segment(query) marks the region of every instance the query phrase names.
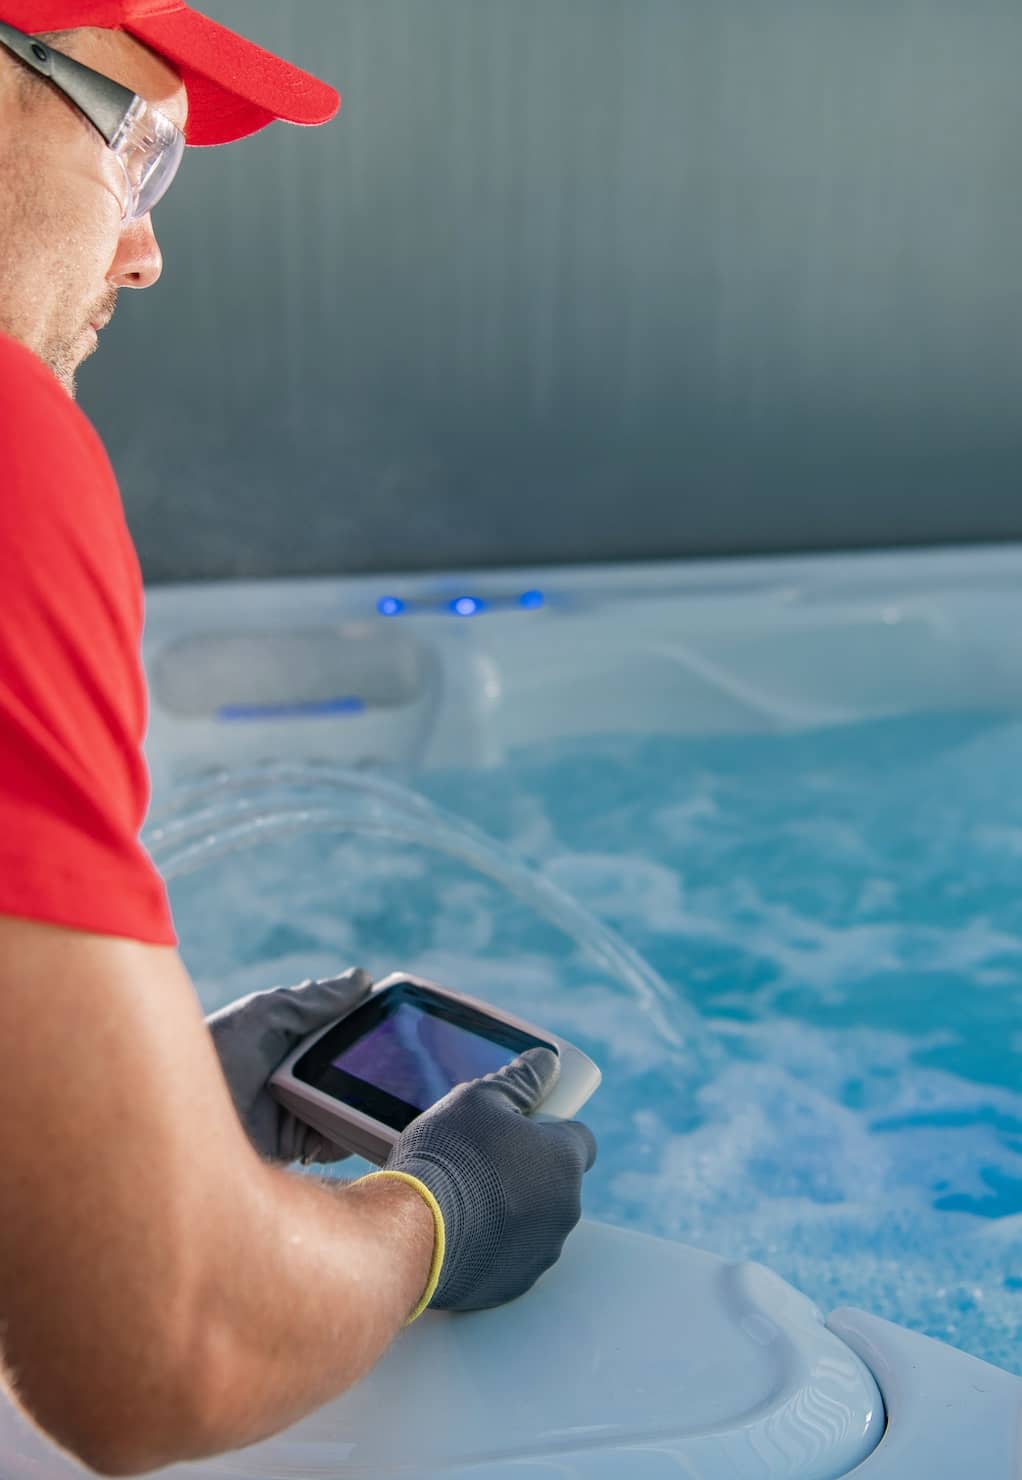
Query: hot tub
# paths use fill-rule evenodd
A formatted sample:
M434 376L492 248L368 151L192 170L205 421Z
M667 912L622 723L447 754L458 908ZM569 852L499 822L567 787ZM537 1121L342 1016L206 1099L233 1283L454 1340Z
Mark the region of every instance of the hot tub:
M146 841L169 877L183 952L207 1009L250 990L360 962L379 975L401 966L504 1004L576 1040L604 1066L604 1086L585 1113L601 1144L586 1190L587 1220L536 1290L503 1311L417 1322L359 1389L265 1446L180 1470L181 1475L619 1476L798 1477L959 1475L966 1461L992 1480L1016 1474L1022 1331L1022 868L1022 549L999 549L170 587L149 592L145 655L152 693L148 748L155 792ZM59 1462L10 1417L10 1476L66 1473Z

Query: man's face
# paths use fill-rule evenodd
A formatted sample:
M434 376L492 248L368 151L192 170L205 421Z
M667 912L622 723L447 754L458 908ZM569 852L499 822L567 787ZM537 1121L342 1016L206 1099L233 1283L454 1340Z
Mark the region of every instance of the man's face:
M25 90L20 65L0 49L0 331L22 342L46 363L73 397L77 367L97 348L97 334L112 315L119 287L149 287L161 275L162 259L149 216L126 225L121 222L120 168L99 134L68 101L45 82ZM60 48L142 96L183 129L187 110L186 92L175 71L124 32L87 28L73 33L73 42Z

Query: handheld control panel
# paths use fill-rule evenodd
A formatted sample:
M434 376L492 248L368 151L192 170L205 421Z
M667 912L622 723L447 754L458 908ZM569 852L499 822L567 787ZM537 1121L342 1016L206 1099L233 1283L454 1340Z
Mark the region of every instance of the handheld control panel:
M270 1091L281 1104L338 1146L381 1165L407 1125L458 1084L494 1072L531 1047L543 1046L559 1054L561 1076L540 1110L544 1117L570 1119L598 1087L602 1075L593 1061L566 1040L484 1003L419 978L398 972L378 983L367 999L345 1017L310 1036L296 1048L270 1078Z

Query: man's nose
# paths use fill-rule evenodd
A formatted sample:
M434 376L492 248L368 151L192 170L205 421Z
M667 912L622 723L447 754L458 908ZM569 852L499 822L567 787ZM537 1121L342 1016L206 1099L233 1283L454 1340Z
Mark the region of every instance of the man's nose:
M122 230L115 255L106 279L114 286L139 289L151 286L157 282L162 272L163 264L162 254L153 230L151 216L147 215L132 222Z

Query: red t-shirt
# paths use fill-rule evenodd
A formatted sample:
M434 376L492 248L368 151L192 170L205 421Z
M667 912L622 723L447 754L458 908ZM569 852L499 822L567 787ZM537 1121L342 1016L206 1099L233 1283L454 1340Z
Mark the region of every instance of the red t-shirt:
M138 838L149 800L149 777L142 752L147 700L140 655L143 614L142 581L116 481L98 434L47 368L21 345L0 334L0 913L163 945L177 943L164 884Z

